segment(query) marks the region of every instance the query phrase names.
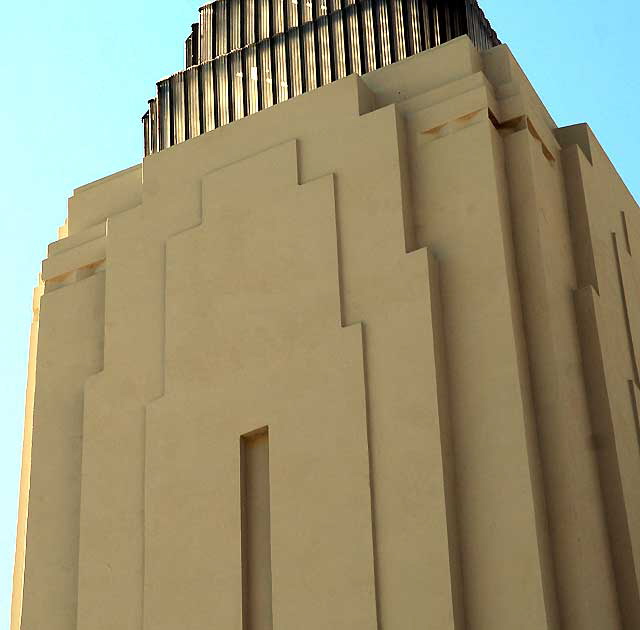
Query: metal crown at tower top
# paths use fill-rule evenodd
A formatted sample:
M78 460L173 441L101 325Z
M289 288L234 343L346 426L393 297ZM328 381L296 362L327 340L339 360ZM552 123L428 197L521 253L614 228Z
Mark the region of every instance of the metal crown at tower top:
M501 43L475 0L217 0L200 8L200 21L194 24L185 45L186 69L158 82L156 97L149 102L149 110L143 117L145 156L159 151L293 97L354 73L363 74L390 64L465 34L482 50Z

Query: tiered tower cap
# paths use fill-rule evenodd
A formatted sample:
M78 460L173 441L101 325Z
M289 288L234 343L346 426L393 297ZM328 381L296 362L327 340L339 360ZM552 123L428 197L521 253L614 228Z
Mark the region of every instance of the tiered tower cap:
M200 21L194 24L185 45L186 69L158 82L156 97L149 102L149 111L143 116L145 156L151 154L351 74L365 74L465 34L482 50L501 43L475 0L217 0L200 8Z

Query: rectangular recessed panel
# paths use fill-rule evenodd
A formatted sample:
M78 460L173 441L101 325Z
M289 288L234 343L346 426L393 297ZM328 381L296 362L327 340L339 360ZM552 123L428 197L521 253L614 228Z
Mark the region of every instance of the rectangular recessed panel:
M243 616L243 630L273 630L272 603L270 505L269 446L269 432L265 429L254 434L242 437L240 458L241 464L241 512L242 534Z

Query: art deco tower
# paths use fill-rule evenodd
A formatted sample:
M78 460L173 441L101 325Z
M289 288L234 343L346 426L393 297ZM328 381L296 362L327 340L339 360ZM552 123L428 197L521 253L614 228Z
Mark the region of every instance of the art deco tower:
M162 81L144 119L144 163L76 189L58 240L50 245L35 296L11 630L638 630L640 622L640 210L586 124L558 129L515 60L472 0L219 0L203 8L187 42L187 69Z

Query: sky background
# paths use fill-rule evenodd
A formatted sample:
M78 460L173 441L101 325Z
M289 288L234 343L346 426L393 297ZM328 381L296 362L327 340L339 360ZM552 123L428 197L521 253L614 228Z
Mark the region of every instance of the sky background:
M183 42L198 14L199 0L113 0L109 3L81 0L14 2L2 0L0 27L0 120L4 120L0 154L0 267L4 279L0 299L0 392L3 412L0 418L0 628L8 628L17 508L17 499L32 291L48 243L55 240L57 227L65 221L67 199L77 187L141 161L142 133L140 119L155 88L155 81L183 67ZM638 69L637 26L640 22L640 4L633 0L615 1L615 16L608 22L600 0L481 0L481 5L504 43L508 44L559 126L588 121L637 201L640 197L640 73Z

